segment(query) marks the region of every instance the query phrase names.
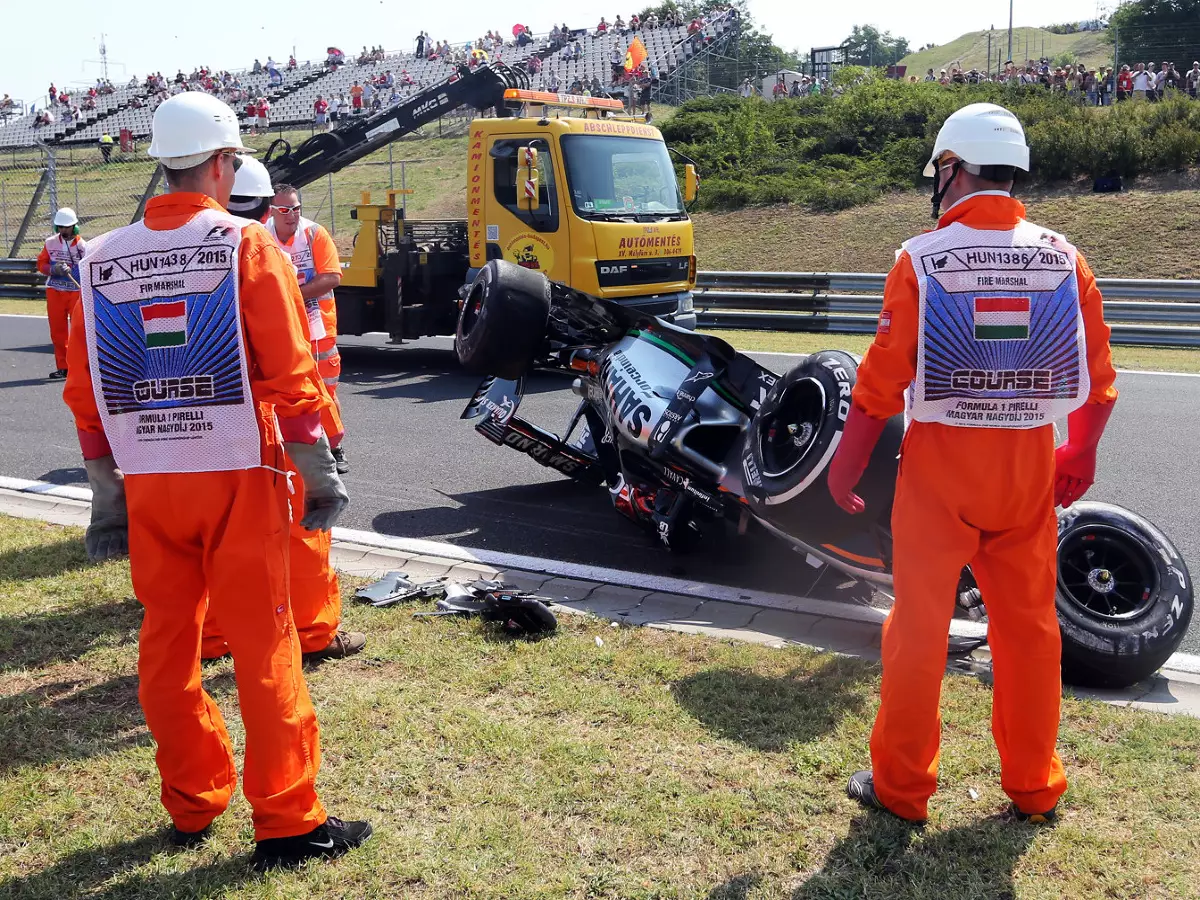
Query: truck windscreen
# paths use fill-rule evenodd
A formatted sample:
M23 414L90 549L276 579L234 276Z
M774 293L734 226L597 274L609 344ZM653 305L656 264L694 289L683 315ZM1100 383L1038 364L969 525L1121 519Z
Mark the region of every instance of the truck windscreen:
M666 146L662 141L640 138L590 135L567 135L561 138L572 203L577 214L583 218L606 219L647 216L656 217L686 218L682 198Z

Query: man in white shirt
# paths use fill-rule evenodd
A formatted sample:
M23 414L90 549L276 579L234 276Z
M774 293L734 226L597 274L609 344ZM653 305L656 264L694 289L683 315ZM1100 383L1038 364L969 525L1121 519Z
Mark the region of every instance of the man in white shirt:
M1147 99L1147 92L1153 89L1152 81L1153 77L1152 73L1146 71L1145 65L1139 62L1133 75L1133 99L1136 101L1143 101Z

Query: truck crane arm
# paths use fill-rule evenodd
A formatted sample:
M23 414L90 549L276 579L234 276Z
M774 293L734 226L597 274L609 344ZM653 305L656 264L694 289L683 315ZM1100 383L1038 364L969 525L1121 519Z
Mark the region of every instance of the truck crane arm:
M262 160L275 184L286 183L300 188L324 176L338 171L375 151L462 106L470 106L481 111L494 107L497 116L509 115L503 95L508 88L528 88L528 76L499 62L474 69L462 65L447 79L386 110L355 120L334 131L316 134L294 148L283 138L273 141Z

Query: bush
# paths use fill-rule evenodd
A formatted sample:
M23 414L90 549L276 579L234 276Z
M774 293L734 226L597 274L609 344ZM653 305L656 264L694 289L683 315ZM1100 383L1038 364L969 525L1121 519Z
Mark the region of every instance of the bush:
M901 83L856 69L855 82L837 96L822 95L769 102L726 95L699 99L683 105L662 130L668 142L696 162L705 181L699 202L702 208L733 208L754 204L794 202L825 211L869 202L885 192L929 184L920 174L930 155L938 128L952 112L971 102L996 102L1012 110L1023 122L1031 149L1032 182L1053 182L1082 176L1123 175L1178 170L1200 161L1200 105L1182 96L1157 104L1124 103L1108 109L1086 109L1064 94L1053 94L1041 88L1003 85L952 86Z

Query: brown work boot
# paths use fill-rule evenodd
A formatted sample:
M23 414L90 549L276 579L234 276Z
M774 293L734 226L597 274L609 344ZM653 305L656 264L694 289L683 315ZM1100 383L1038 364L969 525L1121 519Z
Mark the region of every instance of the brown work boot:
M339 630L325 647L319 650L303 654L304 661L318 661L327 659L342 658L358 653L364 648L366 641L365 634L356 632L345 632Z

